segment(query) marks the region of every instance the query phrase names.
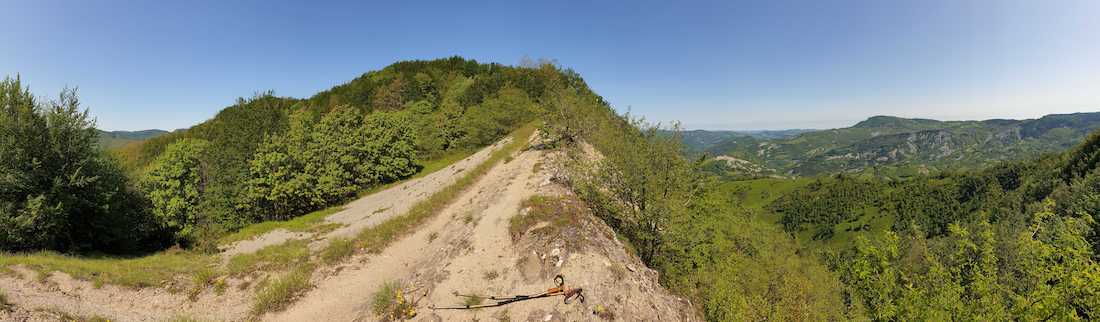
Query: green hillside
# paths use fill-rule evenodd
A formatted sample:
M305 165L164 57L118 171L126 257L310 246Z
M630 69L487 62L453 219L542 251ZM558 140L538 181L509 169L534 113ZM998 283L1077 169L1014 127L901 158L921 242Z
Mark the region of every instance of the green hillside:
M765 179L725 182L734 192L732 202L760 212L763 219L776 223L808 250L818 254L847 285L845 292L856 301L853 305L877 320L938 320L942 317L961 316L983 320L1024 319L1088 320L1096 315L1100 297L1100 267L1095 261L1100 251L1099 225L1094 217L1100 206L1100 176L1099 163L1100 132L1096 132L1067 152L1021 161L1014 161L980 170L946 173L934 176L917 176L898 183L874 177L837 174L810 179Z
M1100 113L1078 113L1061 115L1048 115L1038 119L1024 120L940 121L925 119L909 119L885 116L872 117L851 127L803 133L789 138L765 139L742 136L731 137L702 149L710 156L724 155L754 163L764 170L759 173L742 173L738 166L725 169L734 174L760 175L808 176L836 172L881 174L891 176L908 176L920 173L932 173L949 169L978 168L1002 161L1019 160L1047 153L1063 151L1081 140L1094 129L1100 128Z
M118 148L133 143L142 142L148 139L168 133L167 131L152 129L153 130L130 131L98 131L98 142L101 147L108 149Z
M551 65L517 67L453 57L435 60L398 62L307 98L279 97L270 92L239 99L203 123L178 131L105 132L95 129L73 91L63 92L63 101L38 102L18 78L4 80L13 102L5 106L11 116L3 119L8 132L54 141L50 145L28 146L33 140L5 140L11 150L19 152L1 173L32 173L1 182L0 225L8 234L0 234L0 250L51 249L61 251L131 252L134 245L155 249L174 244L204 248L213 247L220 236L256 222L289 219L354 198L359 192L413 175L434 159L448 159L491 144L542 113L551 89L586 86L574 72ZM98 229L125 230L128 239L101 243L72 237L71 220L127 215L115 219L141 223L121 227L89 226L82 234L96 234ZM87 163L102 164L106 172L120 169L126 174L93 194L80 192L94 185L76 179L100 182L107 176L88 173ZM113 198L111 206L127 208L127 213L114 212L100 201L79 198ZM27 162L44 159L48 151L57 151L46 168ZM44 226L29 219L55 215L54 223ZM133 201L116 200L124 196L110 191L134 192ZM109 154L84 150L96 146L110 147ZM42 214L43 204L59 207ZM67 126L68 133L50 126ZM80 157L64 154L82 152Z
M217 283L218 243L282 225L309 226L324 219L330 209L373 189L403 180L515 133L517 138L539 133L540 143L529 147L518 139L489 158L508 163L510 153L522 148L550 150L555 172L554 182L567 189L612 230L622 247L659 273L661 285L683 297L708 321L995 321L1092 320L1100 316L1100 223L1100 134L1097 114L1052 115L1035 120L952 121L874 117L849 128L793 134L688 133L660 130L658 126L618 113L573 71L552 65L520 68L456 58L399 62L307 98L278 97L269 92L241 99L201 124L109 151L97 148L100 134L72 90L65 90L57 101L39 101L18 78L0 82L0 208L0 271L18 265L41 271L63 270L78 278L136 287L153 287L189 277L199 290ZM343 258L357 249L378 249L421 223L418 219L447 204L495 164L487 160L456 185L414 207L409 213L326 248L320 258ZM293 267L294 293L308 290L316 261L302 240L238 257L234 271L252 269L268 255L273 266ZM685 157L686 141L708 145L728 158L716 160ZM768 177L742 181L718 180L722 177ZM730 163L749 174L730 174Z

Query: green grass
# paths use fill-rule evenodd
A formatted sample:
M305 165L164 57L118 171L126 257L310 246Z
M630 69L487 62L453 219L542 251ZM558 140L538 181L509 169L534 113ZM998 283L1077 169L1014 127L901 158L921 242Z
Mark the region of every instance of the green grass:
M336 238L331 240L329 244L321 253L320 258L327 264L331 264L336 263L352 255L356 250L354 241L344 238Z
M308 245L310 241L302 239L296 239L279 244L266 247L256 252L238 255L231 258L227 265L227 272L231 275L238 275L259 270L282 270L289 269L308 262L310 255Z
M536 124L532 122L521 127L511 134L512 141L504 147L492 153L489 158L474 168L470 170L453 184L435 193L426 199L412 206L407 213L390 219L376 226L361 231L356 239L358 246L370 253L379 253L392 242L404 235L409 233L427 219L440 212L466 189L487 173L493 166L527 145L528 141L536 129Z
M219 243L225 245L244 240L248 240L271 231L282 228L294 232L323 232L337 228L338 224L332 224L324 225L324 219L330 215L344 209L344 206L335 206L329 208L317 211L285 221L269 221L253 224L245 227L236 232L223 237L219 241Z
M188 295L190 300L194 301L201 293L204 290L209 286L214 284L218 276L218 272L216 270L208 268L203 268L195 271L192 275L192 289L190 290Z
M132 258L106 257L81 257L64 255L54 252L45 251L32 253L0 255L0 267L22 265L43 275L56 271L66 273L75 278L92 282L100 285L104 283L130 287L139 287L159 286L172 283L176 276L187 275L216 263L217 259L213 256L184 251L167 251L148 256Z
M312 285L310 279L315 266L311 264L305 264L297 267L282 277L268 284L257 292L251 313L256 316L269 312L282 310L291 304L298 297L307 291Z

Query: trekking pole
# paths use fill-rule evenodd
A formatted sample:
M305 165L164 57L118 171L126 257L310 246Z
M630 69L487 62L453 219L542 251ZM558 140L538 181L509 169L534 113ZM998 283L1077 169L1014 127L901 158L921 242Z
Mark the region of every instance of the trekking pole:
M496 301L496 303L476 305L470 305L443 307L428 307L434 310L459 310L474 309L503 306L512 303L534 299L556 296L564 296L564 304L570 304L573 299L579 299L583 304L585 301L582 288L566 289L564 285L565 281L563 275L556 275L555 280L557 286L549 289L545 292L539 294L527 295L503 296L483 296L454 293L456 296L469 298L486 299Z

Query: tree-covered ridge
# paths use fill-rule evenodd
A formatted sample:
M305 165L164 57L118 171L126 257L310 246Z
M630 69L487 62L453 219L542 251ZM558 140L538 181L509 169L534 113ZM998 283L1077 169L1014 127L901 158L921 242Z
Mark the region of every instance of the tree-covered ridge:
M119 161L110 156L96 157L112 167L125 169L119 190L136 192L133 202L123 206L151 222L141 232L128 235L131 242L153 248L175 243L211 249L218 236L258 221L290 218L348 200L365 189L411 176L421 169L421 161L484 147L542 114L549 99L543 95L549 83L578 83L578 75L550 64L519 66L488 64L455 57L435 60L399 62L305 99L280 97L268 92L241 99L201 124L112 149ZM17 211L38 211L35 192L52 191L43 185L4 196L6 211L2 228L35 226L34 214L11 214ZM4 134L10 145L36 144L44 148L23 147L31 152L7 156L28 159L9 162L11 177L21 177L40 166L30 161L46 158L45 142L10 139L22 136ZM98 245L75 247L70 242L28 241L24 243L1 243L0 250L31 249L122 251L119 247ZM64 221L54 226L10 230L13 238L60 238L70 232ZM95 148L100 133L88 120L73 127L89 133L87 142L63 137L64 144L101 151ZM57 132L49 122L29 122L14 117L3 121L14 130ZM89 158L63 152L59 162L41 165L54 171L90 171L91 166L66 166L63 160ZM19 102L17 112L44 118L54 117L36 102ZM31 94L16 81L10 81L4 93L15 102ZM103 203L85 202L87 207L106 207Z
M130 144L139 143L150 138L168 133L167 131L152 129L154 130L128 131L109 131L97 130L99 143L100 147L108 149L118 148Z
M806 132L791 138L765 139L744 136L732 137L704 149L709 156L725 155L754 163L765 170L758 173L741 173L751 175L797 175L806 176L836 172L883 172L879 168L888 167L893 169L885 173L903 176L961 168L977 169L1001 161L1025 159L1070 148L1094 129L1100 128L1100 113L1078 113L1059 115L1048 115L1038 119L1024 120L941 121L925 119L909 119L877 115L848 128ZM737 167L730 167L727 171L737 173Z

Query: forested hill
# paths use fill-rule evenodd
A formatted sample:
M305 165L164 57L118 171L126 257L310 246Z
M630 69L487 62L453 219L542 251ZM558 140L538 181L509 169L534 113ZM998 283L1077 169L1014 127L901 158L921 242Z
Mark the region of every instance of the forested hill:
M736 174L761 175L807 176L835 172L875 171L892 175L909 175L955 168L979 168L999 161L1024 159L1047 153L1062 151L1078 143L1091 131L1100 127L1100 113L1049 114L1038 119L1016 120L996 119L980 121L943 121L882 116L872 117L851 127L809 132L786 138L764 139L748 136L733 136L702 149L710 156L727 156L710 167Z
M130 131L108 131L98 130L98 141L100 146L104 148L117 148L129 144L143 141L169 132L157 129L156 129L150 129L152 130Z
M280 97L269 91L238 100L205 122L173 132L112 133L99 131L79 103L75 91L65 91L59 101L37 101L17 76L1 83L10 117L1 119L0 129L22 136L2 142L6 151L21 151L4 157L4 173L31 173L35 176L18 176L18 182L0 184L0 227L8 234L0 234L0 250L40 250L119 252L169 245L212 247L219 236L252 223L292 218L345 201L367 188L399 180L419 172L424 162L470 152L496 141L540 114L549 88L586 88L578 74L551 64L512 66L453 57L435 60L398 62L307 98ZM49 155L51 164L36 168L26 160L43 159L50 150L71 154ZM38 214L42 204L55 205L48 216ZM32 218L48 217L54 225L35 224ZM72 196L114 198L110 200L76 200ZM110 159L98 152L102 146L112 147ZM114 142L146 139L142 142L117 146ZM82 165L88 162L102 166L94 169ZM102 222L75 222L91 218ZM45 121L63 118L66 122Z

